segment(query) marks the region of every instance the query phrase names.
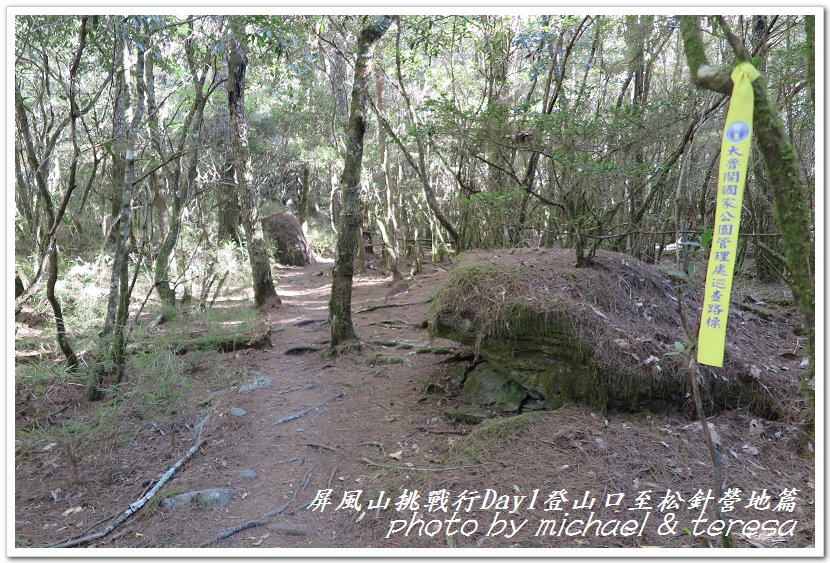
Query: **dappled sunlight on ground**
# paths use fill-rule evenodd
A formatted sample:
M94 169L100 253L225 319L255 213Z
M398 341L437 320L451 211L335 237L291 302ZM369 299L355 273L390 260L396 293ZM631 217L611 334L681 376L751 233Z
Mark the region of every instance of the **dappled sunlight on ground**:
M372 276L364 274L365 275L359 275L354 277L354 286L365 287L369 287L378 286L390 281L392 279L391 276Z
M331 284L327 284L327 285L316 288L301 289L297 290L291 289L287 289L283 287L278 287L278 292L281 297L319 296L331 293Z

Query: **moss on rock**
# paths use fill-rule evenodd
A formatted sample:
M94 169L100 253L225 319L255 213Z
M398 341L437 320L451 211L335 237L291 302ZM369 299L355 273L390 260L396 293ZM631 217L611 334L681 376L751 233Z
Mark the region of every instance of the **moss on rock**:
M595 269L577 271L560 260L565 251L543 255L505 251L501 253L467 253L445 279L434 300L429 326L432 334L472 346L482 361L466 376L463 395L476 404L491 405L506 411L517 410L523 401L541 398L553 409L571 402L602 410L693 411L690 386L682 357L665 355L674 350L674 341L683 341L670 285L654 270L628 256L600 251ZM712 412L726 408L747 408L760 415L774 418L779 408L770 393L739 359L730 356L724 369L716 372L704 369L706 409Z

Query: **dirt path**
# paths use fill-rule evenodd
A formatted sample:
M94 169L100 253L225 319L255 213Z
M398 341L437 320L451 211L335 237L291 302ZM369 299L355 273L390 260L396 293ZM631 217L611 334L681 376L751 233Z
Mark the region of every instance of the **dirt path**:
M220 416L205 430L206 443L203 450L169 486L189 490L231 486L239 490L227 509L161 511L157 517L120 536L113 544L120 547L194 547L212 538L222 530L259 517L283 504L309 470L311 479L292 506L273 521L295 527L284 532L269 525L247 530L215 545L219 547L249 547L310 546L325 540L327 546L355 546L350 514L328 510L323 515L304 510L318 489L333 488L332 500L337 504L344 488L361 489L373 469L360 459L366 458L383 463L407 463L438 468L447 446L446 435L432 432L462 432L436 416L433 406L420 403L422 379L429 376L446 356L414 353L412 346L427 347L430 339L424 327L429 305L422 303L359 313L362 309L377 305L425 301L438 282L437 271L420 276L407 292L384 299L389 290L385 278L369 275L356 277L353 301L355 327L367 347L364 352L328 360L321 351L307 351L302 348L326 349L330 334L326 318L330 284L330 265L322 264L306 268L285 269L280 272L279 292L284 304L267 317L274 333L272 349L216 357L247 370L249 380L265 375L274 386L242 395L232 393L222 397L218 410ZM274 425L275 420L292 416L320 403L325 404L290 422ZM234 470L249 469L257 473L256 479L238 479ZM228 416L226 408L239 407L248 413L242 417ZM404 349L388 346L393 340L406 341ZM402 451L399 461L382 455ZM457 346L447 340L434 344Z

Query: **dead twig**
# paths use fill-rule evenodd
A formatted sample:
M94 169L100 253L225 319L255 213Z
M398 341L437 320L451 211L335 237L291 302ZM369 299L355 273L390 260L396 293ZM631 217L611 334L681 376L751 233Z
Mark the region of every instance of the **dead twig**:
M337 453L341 453L341 450L335 447L330 446L322 444L311 442L306 442L305 445L311 447L319 448L320 449Z
M383 456L386 456L386 452L384 447L382 443L374 441L372 442L368 442L360 444L361 448L363 446L375 446L379 448Z
M304 416L313 410L318 408L343 396L345 394L341 391L334 396L330 399L309 407L303 409L294 414L283 417L274 421L273 425L278 425L295 420Z
M163 475L152 489L128 507L121 515L121 516L103 530L94 534L57 544L49 546L59 548L73 547L85 544L108 535L144 506L173 476L179 468L193 456L200 448L204 442L200 439L188 450L184 456L180 459Z
M370 466L386 469L392 469L404 471L438 472L443 471L451 471L470 468L479 466L481 464L475 465L470 465L462 467L434 468L423 468L414 466L410 467L391 464L382 464L371 460L368 458L364 457L360 459L360 461Z

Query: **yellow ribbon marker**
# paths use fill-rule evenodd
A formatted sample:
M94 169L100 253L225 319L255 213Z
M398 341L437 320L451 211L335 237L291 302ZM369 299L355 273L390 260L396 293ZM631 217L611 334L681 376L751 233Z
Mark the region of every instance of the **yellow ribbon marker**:
M719 367L723 365L729 305L738 240L744 185L751 143L754 103L753 82L761 73L746 61L736 66L732 73L733 89L725 125L721 149L715 222L706 280L703 309L701 318L698 343L698 363Z

